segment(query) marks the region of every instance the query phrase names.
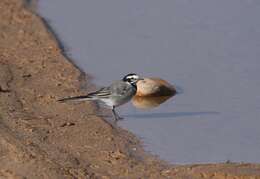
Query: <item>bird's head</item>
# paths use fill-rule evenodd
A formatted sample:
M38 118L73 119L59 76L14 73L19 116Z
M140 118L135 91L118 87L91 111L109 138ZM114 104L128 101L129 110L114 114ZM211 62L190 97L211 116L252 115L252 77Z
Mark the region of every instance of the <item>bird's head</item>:
M136 84L139 80L143 80L143 78L140 78L137 74L131 73L129 74L127 74L122 80L126 82L129 82L131 84Z

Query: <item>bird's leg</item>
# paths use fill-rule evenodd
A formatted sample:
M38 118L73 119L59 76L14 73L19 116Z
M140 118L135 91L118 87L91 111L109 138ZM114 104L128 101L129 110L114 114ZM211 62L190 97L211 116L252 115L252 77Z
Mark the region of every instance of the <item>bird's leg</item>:
M122 120L123 118L124 117L120 117L115 110L115 107L113 105L112 111L115 121Z

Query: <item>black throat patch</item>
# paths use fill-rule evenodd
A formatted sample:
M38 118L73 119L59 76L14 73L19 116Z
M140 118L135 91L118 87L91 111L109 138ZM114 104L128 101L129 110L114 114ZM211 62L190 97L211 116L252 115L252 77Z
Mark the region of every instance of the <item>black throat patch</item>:
M136 90L137 90L137 86L136 83L130 83L135 89Z

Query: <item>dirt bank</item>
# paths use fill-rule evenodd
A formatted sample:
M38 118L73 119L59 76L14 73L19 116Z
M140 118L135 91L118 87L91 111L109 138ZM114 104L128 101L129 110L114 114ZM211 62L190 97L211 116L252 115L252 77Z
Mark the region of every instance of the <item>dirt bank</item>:
M31 11L32 7L28 3L32 1L12 0L0 0L0 7L0 178L165 178L239 178L260 177L260 165L250 164L223 164L176 166L170 166L144 153L136 137L130 133L115 126L113 128L98 115L105 115L93 103L63 104L55 102L59 97L84 93L89 89L94 87L90 85L88 77L83 74L72 64L67 60L54 37L47 29L43 21Z

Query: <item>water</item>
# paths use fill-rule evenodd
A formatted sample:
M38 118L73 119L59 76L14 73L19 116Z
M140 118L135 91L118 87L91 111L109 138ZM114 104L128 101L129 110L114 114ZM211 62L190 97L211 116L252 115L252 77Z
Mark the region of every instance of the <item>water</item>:
M94 81L98 86L108 85L113 79L119 79L127 73L135 72L147 77L160 77L182 88L183 93L168 100L159 107L146 110L137 109L130 103L118 109L125 119L118 124L138 135L144 143L145 149L172 163L184 164L189 163L199 163L224 162L228 160L235 162L260 162L260 82L259 78L260 74L260 2L256 0L216 0L212 1L200 0L195 1L183 0L166 1L144 0L108 0L39 0L39 12L50 21L51 25L60 36L77 64L84 70L95 77Z

